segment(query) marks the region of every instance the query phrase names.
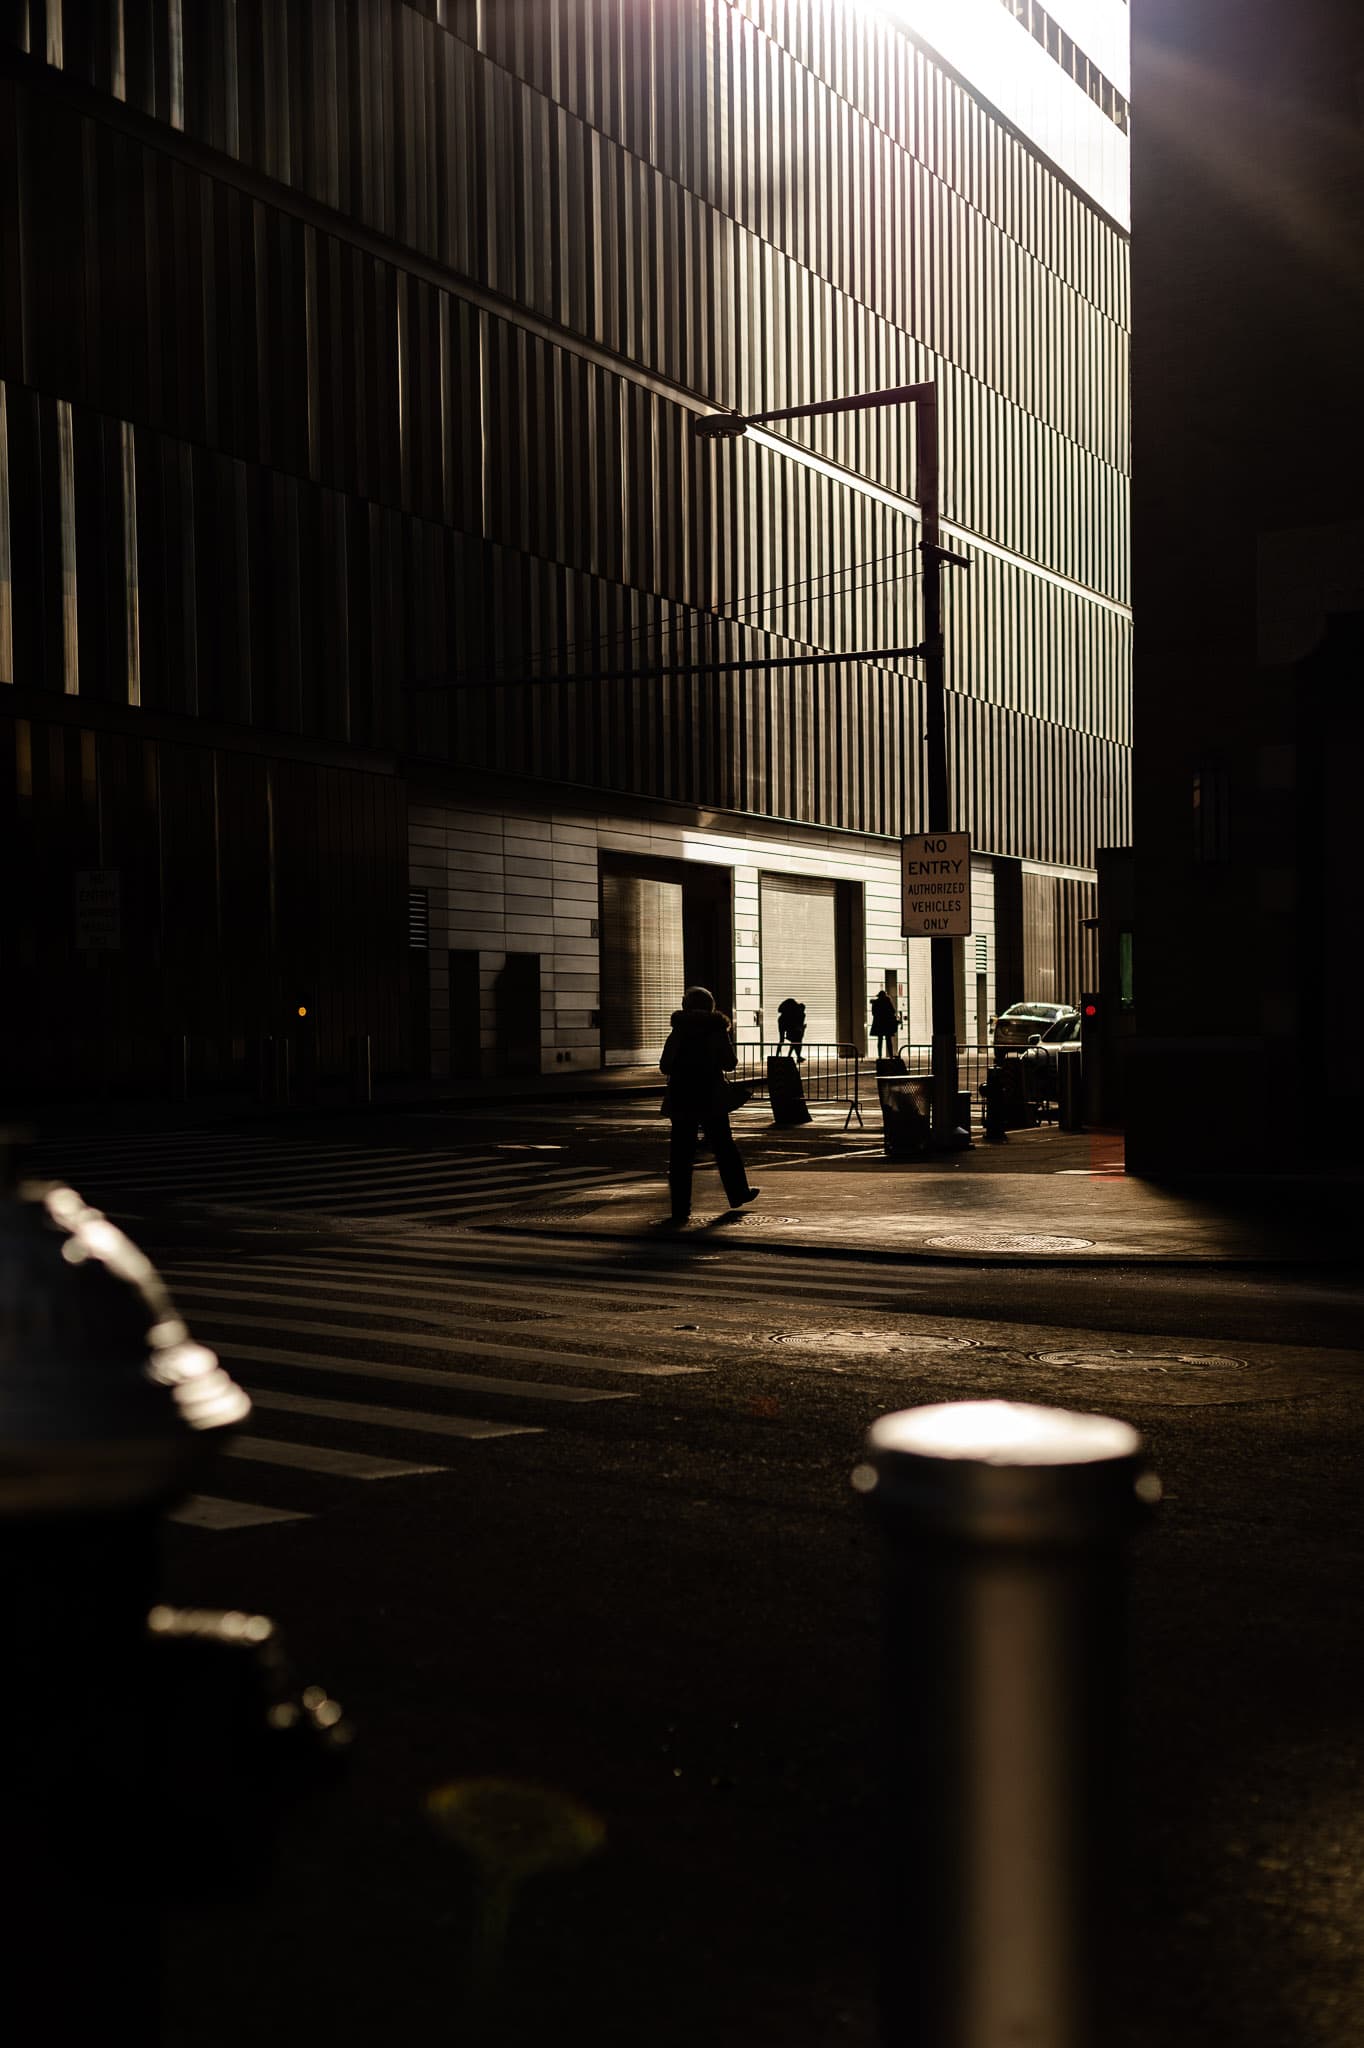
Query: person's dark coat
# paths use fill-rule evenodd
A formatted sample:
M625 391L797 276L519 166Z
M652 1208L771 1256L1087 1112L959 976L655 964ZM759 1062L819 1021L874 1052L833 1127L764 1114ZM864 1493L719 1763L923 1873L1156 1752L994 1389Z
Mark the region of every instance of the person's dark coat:
M672 1120L701 1122L723 1108L719 1095L725 1074L737 1067L737 1055L730 1020L717 1010L683 1009L673 1012L670 1032L660 1059L660 1069L668 1079L666 1112Z
M871 1021L873 1034L878 1037L893 1037L898 1029L899 1019L889 995L879 992L871 1004Z

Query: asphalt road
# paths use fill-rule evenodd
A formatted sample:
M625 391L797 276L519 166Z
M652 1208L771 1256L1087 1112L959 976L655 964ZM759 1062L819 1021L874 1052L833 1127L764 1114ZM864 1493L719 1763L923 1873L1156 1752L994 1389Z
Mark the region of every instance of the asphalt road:
M1359 1285L1342 1274L876 1265L846 1258L555 1237L554 1203L660 1173L658 1120L616 1104L558 1111L341 1121L237 1137L152 1134L54 1146L45 1160L117 1213L162 1263L190 1320L258 1397L251 1454L223 1461L200 1508L166 1530L167 1596L273 1614L300 1670L343 1702L357 1732L343 1781L286 1824L270 1889L227 1907L176 1911L167 1933L167 2040L174 2048L321 2038L338 2045L470 2040L467 1956L483 1890L423 1811L433 1788L492 1776L573 1799L605 1826L598 1854L522 1886L483 2028L486 2040L803 2048L873 2041L879 1602L877 1551L848 1477L875 1416L926 1401L1003 1395L1113 1412L1143 1431L1166 1498L1133 1549L1128 1722L1132 1774L1112 2048L1353 2048L1360 2038L1364 1834L1359 1745ZM844 1159L851 1202L879 1147L823 1126L749 1142L752 1178L770 1161Z

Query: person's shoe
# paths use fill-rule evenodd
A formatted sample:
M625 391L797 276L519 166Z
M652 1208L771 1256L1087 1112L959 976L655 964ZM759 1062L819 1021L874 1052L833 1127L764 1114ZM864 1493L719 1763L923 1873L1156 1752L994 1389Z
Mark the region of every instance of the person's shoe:
M761 1192L760 1188L750 1186L742 1197L731 1206L736 1209L746 1206L756 1200Z

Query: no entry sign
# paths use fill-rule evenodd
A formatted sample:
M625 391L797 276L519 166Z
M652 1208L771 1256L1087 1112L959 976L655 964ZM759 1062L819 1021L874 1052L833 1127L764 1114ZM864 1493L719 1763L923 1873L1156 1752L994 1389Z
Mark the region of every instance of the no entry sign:
M969 834L962 832L907 835L902 841L902 933L906 936L959 936L971 933L971 879Z

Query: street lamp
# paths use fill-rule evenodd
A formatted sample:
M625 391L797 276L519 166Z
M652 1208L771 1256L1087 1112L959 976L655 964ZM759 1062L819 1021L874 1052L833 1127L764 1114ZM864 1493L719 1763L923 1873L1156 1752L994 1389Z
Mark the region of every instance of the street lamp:
M783 421L912 404L915 413L917 478L922 531L918 545L923 565L924 630L920 647L927 701L926 764L930 832L942 834L952 829L946 741L944 639L942 625L942 565L970 567L968 559L941 546L939 536L940 467L936 385L930 381L753 414L721 413L694 418L691 431L702 439L741 438L749 428ZM955 982L952 938L930 937L932 1012L933 1141L935 1148L950 1149L955 1128L958 1071Z

